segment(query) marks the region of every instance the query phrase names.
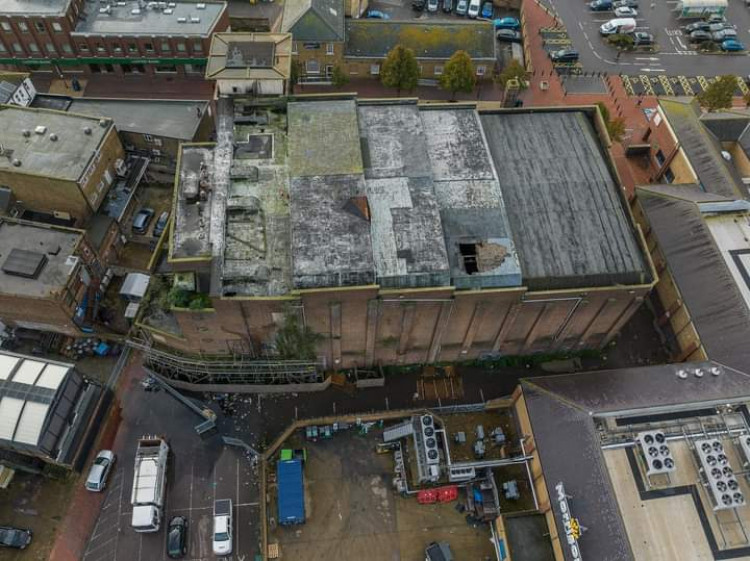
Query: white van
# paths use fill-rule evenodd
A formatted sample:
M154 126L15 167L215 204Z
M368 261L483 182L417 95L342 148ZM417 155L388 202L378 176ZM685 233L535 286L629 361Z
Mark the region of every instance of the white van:
M605 36L609 35L630 33L634 31L636 27L636 22L634 18L618 18L610 20L602 25L600 28L600 34Z
M467 15L471 18L475 18L479 15L481 8L481 0L470 0Z

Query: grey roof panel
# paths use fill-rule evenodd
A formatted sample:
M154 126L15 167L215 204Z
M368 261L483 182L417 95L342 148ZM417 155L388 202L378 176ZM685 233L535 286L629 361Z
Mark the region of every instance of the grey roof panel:
M42 253L13 248L10 252L2 266L2 270L7 274L36 280L47 261L46 255Z
M345 40L345 31L344 22L345 10L343 0L289 0L285 3L281 31L292 33L294 40L300 42L340 42Z
M634 230L590 119L586 112L570 111L484 113L480 115L496 167L522 269L524 283L532 289L566 288L618 284L639 284L648 281L646 264Z
M700 120L712 133L720 142L734 142L739 139L750 123L750 115L731 112L721 112L719 113L706 113L701 116Z

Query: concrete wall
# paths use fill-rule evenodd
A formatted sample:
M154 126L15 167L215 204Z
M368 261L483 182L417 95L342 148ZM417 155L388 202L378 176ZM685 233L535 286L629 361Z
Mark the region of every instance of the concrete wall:
M259 95L283 95L285 92L285 80L217 80L217 86L220 94L224 95L245 94L251 94L256 93Z
M115 128L111 126L88 168L84 173L80 185L82 191L95 212L100 207L110 187L116 179L115 164L116 160L124 158L124 150Z

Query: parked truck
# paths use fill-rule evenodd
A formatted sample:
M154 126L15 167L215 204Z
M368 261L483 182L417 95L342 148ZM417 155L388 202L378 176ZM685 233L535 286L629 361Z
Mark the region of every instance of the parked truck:
M151 436L145 436L138 440L134 466L134 478L131 497L132 510L132 527L137 532L158 532L163 516L169 447L165 439L161 437Z
M302 459L298 458L289 460L282 460L277 463L278 505L278 522L282 525L292 525L303 524L305 520L303 469Z
M229 556L232 552L232 537L233 533L232 522L232 503L231 499L219 499L214 501L214 519L213 548L213 553L218 556Z

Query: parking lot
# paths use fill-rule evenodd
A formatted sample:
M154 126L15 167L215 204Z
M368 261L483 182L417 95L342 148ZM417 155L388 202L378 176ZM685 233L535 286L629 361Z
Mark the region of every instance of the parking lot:
M640 0L635 30L653 34L656 45L655 52L624 52L620 53L600 36L599 26L615 17L612 11L591 11L586 0L548 0L549 5L556 11L567 28L573 46L580 54L579 62L584 72L603 72L636 76L664 74L668 76L709 77L724 74L733 74L746 77L750 72L750 60L746 53L732 54L710 54L697 52L689 42L682 27L697 20L691 19L677 19L674 12L678 0ZM750 8L746 7L743 0L729 0L729 7L726 13L726 20L737 28L737 39L750 48Z
M124 396L122 422L114 444L117 461L110 478L104 502L83 556L83 561L151 561L167 559L165 524L175 515L185 516L188 520L188 550L185 560L208 561L216 558L212 553L212 515L213 501L218 498L231 498L234 506L234 532L233 555L220 558L235 561L251 561L259 550L259 532L260 510L258 500L257 476L248 459L240 449L224 447L217 436L205 441L197 436L193 428L201 419L164 392L145 392L134 379ZM158 533L138 534L130 528L131 509L130 496L132 486L134 457L137 439L144 434L166 435L171 451L168 475L165 522Z
M422 12L413 10L411 6L411 0L371 0L369 3L369 10L376 10L388 15L390 19L399 21L420 20L420 21L431 20L468 21L477 21L467 17L458 15L454 11L449 13L443 12L443 0L439 1L439 8L437 12L429 12L426 10ZM509 16L518 17L518 11L514 10L495 7L492 18L499 18ZM453 0L454 9L458 0Z

